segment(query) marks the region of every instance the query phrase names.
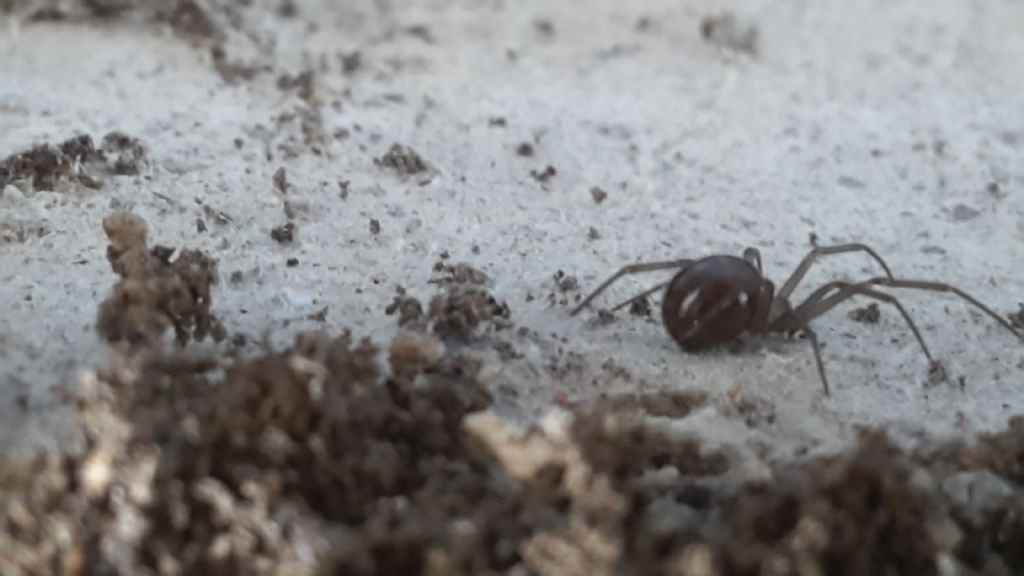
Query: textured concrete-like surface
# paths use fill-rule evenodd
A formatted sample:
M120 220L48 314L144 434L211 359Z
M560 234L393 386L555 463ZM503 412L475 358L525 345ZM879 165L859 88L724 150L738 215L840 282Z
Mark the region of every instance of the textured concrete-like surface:
M1024 345L950 295L900 292L937 357L944 360L952 382L927 387L928 364L895 311L883 306L880 324L860 324L846 317L854 302L816 321L834 394L823 397L808 344L779 337L749 338L739 352L682 354L656 321L620 314L615 322L597 327L590 312L571 318L552 277L559 269L580 281L569 302L625 263L762 249L766 275L780 284L817 237L819 244L862 241L882 252L898 276L941 279L966 289L1006 315L1024 298L1024 37L1024 5L1008 1L632 2L595 2L390 2L300 3L298 18L252 18L250 38L274 39L274 49L250 57L276 71L230 85L213 69L208 51L157 27L126 22L28 23L8 19L0 34L0 157L39 143L120 130L145 142L151 163L140 177L114 177L102 188L24 194L8 187L0 200L0 221L46 232L0 246L0 449L14 450L73 439L67 411L53 409L52 387L75 384L78 371L103 365L105 352L93 329L97 307L115 280L104 257L103 217L113 209L131 209L148 220L155 242L206 249L220 261L222 280L214 305L230 329L258 340L266 330L282 343L302 329L345 329L383 341L395 332L395 317L383 314L399 283L420 299L429 298L431 267L444 251L485 271L527 335L504 334L522 358L495 364L490 373L504 411L530 418L553 401L632 391L706 390L711 403L681 424L760 456L837 447L861 424L883 424L902 434L958 435L1002 425L1024 409ZM297 121L279 118L302 104L296 95L277 87L277 73L300 73L311 62L326 140L319 155L303 142ZM701 38L701 18L730 10L760 33L757 54L740 53ZM879 273L863 255L842 255L816 265L796 297L830 278L855 279ZM412 147L432 166L425 178L397 176L374 163L395 143ZM296 244L279 246L269 231L285 222L284 200L298 207ZM607 306L658 280L658 276L626 279L600 301ZM284 166L291 186L286 196L275 190L272 175ZM360 52L360 67L345 74L338 55ZM224 225L211 220L204 205L231 217ZM244 56L244 34L227 43ZM543 182L534 177L549 165L557 172ZM308 318L327 306L326 324ZM591 194L595 185L608 193L601 204ZM531 157L516 153L523 142L532 145Z

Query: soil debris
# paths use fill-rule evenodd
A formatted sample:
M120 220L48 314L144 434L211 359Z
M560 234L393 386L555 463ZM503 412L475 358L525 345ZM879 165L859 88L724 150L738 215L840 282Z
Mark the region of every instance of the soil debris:
M951 219L955 222L963 222L973 220L979 217L982 213L977 209L965 204L959 203L954 206L951 211Z
M362 54L358 51L354 51L349 53L339 54L338 59L340 63L343 74L348 75L354 74L357 71L362 67Z
M456 283L445 286L440 293L434 296L430 302L428 316L433 332L443 338L450 338L466 342L470 340L481 326L491 326L497 331L511 326L511 312L507 303L498 300L485 288L479 285Z
M271 238L280 244L290 244L294 242L296 227L293 222L288 222L280 226L276 227L271 230Z
M546 183L557 175L557 170L552 166L548 164L545 169L539 172L535 170L531 170L530 174L533 178L542 183Z
M422 303L417 299L406 295L405 290L400 290L392 302L385 309L385 313L390 316L398 313L398 326L407 327L405 326L423 327L424 311Z
M279 191L282 194L287 194L290 187L287 176L287 172L285 167L279 167L273 175L272 180L275 189Z
M443 260L439 260L433 267L434 272L441 275L431 281L431 283L450 284L471 284L482 285L487 284L490 280L487 274L467 263L463 262L452 264L448 264Z
M558 290L564 293L579 289L579 284L578 279L572 275L567 275L563 270L559 270L552 276Z
M876 324L880 322L881 316L881 312L878 304L873 302L866 305L868 306L858 308L850 312L849 316L853 321L866 324Z
M104 219L103 226L110 242L107 257L113 271L121 277L112 294L100 307L97 320L97 329L101 337L112 343L124 343L132 347L154 347L172 326L178 344L184 346L189 340L202 341L209 335L220 342L227 332L211 311L213 286L217 284L217 268L214 260L198 250L181 250L175 260L170 259L176 249L161 246L147 247L147 226L141 218L128 213L115 213Z
M948 373L944 363L940 360L932 360L929 364L926 383L928 387L933 387L950 381Z
M103 186L103 178L120 175L138 175L146 161L146 149L139 140L118 132L111 132L103 137L100 147L96 147L91 137L83 134L56 145L43 144L10 156L0 161L0 190L10 184L24 183L24 192L43 190L56 190L61 183L78 184L95 190Z
M1014 328L1020 329L1024 329L1024 303L1018 303L1018 309L1015 313L1011 313L1007 315L1007 319Z
M736 15L728 13L704 17L701 22L700 29L701 35L705 42L739 53L743 53L753 56L757 55L759 47L759 30L754 24L742 22Z
M3 465L0 477L0 574L107 573L111 574L297 574L670 573L739 576L758 574L863 574L1018 573L1024 565L1017 541L1024 535L1023 417L973 446L941 445L925 458L906 453L879 432L866 432L851 452L799 461L777 461L768 475L749 480L738 474L731 455L665 425L664 419L685 419L709 400L702 392L622 396L552 412L528 429L504 419L491 409L491 395L472 377L478 367L450 354L438 336L403 331L390 344L386 367L380 366L378 347L347 332L334 337L319 332L300 335L286 350L269 349L254 358L218 359L175 353L115 354L109 368L86 376L76 404L89 440L84 452ZM124 226L111 246L133 246L144 233L138 226Z
M652 312L652 306L650 300L646 296L644 297L635 298L630 302L629 313L634 316L641 317L650 317Z
M389 169L394 171L401 175L414 175L428 170L429 166L425 160L415 151L408 147L395 143L384 155L374 160L375 164L383 168Z
M590 192L593 200L596 205L602 204L608 197L608 193L604 190L597 186L591 188Z

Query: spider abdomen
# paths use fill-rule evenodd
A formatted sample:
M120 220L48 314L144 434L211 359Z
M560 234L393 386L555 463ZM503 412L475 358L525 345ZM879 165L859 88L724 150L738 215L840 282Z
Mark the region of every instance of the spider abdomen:
M747 261L734 256L720 255L704 258L681 270L669 283L662 302L663 323L671 336L685 350L697 350L718 346L733 340L748 328L758 312L759 296L764 281L759 271Z

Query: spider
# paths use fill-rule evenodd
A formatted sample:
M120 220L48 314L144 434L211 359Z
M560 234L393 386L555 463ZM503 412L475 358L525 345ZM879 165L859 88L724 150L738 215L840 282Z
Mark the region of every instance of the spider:
M669 334L683 350L694 351L715 347L734 340L744 333L803 333L811 343L819 375L826 395L830 392L817 337L808 322L825 314L841 303L855 296L862 296L892 305L903 317L928 360L933 363L932 356L918 328L900 301L877 287L903 288L952 293L978 308L1024 342L1024 335L990 308L960 289L945 283L922 280L896 279L883 259L870 247L858 242L816 247L807 254L777 292L773 283L763 277L760 253L756 248L747 248L741 257L730 255L713 255L702 258L640 263L625 266L600 285L570 313L574 316L622 276L672 269L679 270L673 277L613 307L612 312L663 289L662 321ZM886 274L859 282L831 281L814 291L795 308L788 299L818 257L849 252L863 252L875 260Z

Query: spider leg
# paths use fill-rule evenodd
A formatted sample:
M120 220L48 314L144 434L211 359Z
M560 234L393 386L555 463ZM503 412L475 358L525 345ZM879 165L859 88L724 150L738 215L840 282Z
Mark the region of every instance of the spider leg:
M612 284L623 276L627 275L679 268L683 268L693 263L692 259L680 259L682 260L665 261L642 263L625 266L606 280L580 303L576 308L571 311L570 316L575 315L585 307L597 296L605 290Z
M831 282L818 289L792 312L792 317L809 322L827 313L841 303L856 296L862 296L891 304L898 310L921 347L924 354L931 361L932 356L915 322L900 301L895 296L871 289L868 283L854 284L843 282ZM781 322L777 330L786 329L785 323ZM824 295L833 290L838 290L828 297ZM783 317L780 321L787 319Z
M666 281L655 285L655 286L640 293L616 305L610 309L611 312L615 312L637 300L644 298L665 288L671 281Z
M758 272L763 272L760 252L757 248L749 247L744 250L742 258L749 263L755 266Z
M897 279L882 277L869 279L865 284L869 284L899 288L917 289L938 292L950 293L958 296L982 311L1022 341L1024 341L1024 335L1016 329L1006 320L987 306L969 294L958 288L945 283L921 280Z
M889 279L894 278L887 264L872 248L860 243L848 243L838 245L817 247L813 248L802 260L791 275L778 291L778 296L782 298L788 298L813 264L821 256L831 255L858 251L866 253L880 265Z
M774 324L780 324L787 320L791 322L806 335L811 344L817 368L823 387L826 396L830 396L830 390L820 350L820 345L815 332L809 325L808 320L795 312L787 300L779 300L785 308L785 310L780 318L766 328L770 331L774 330Z

